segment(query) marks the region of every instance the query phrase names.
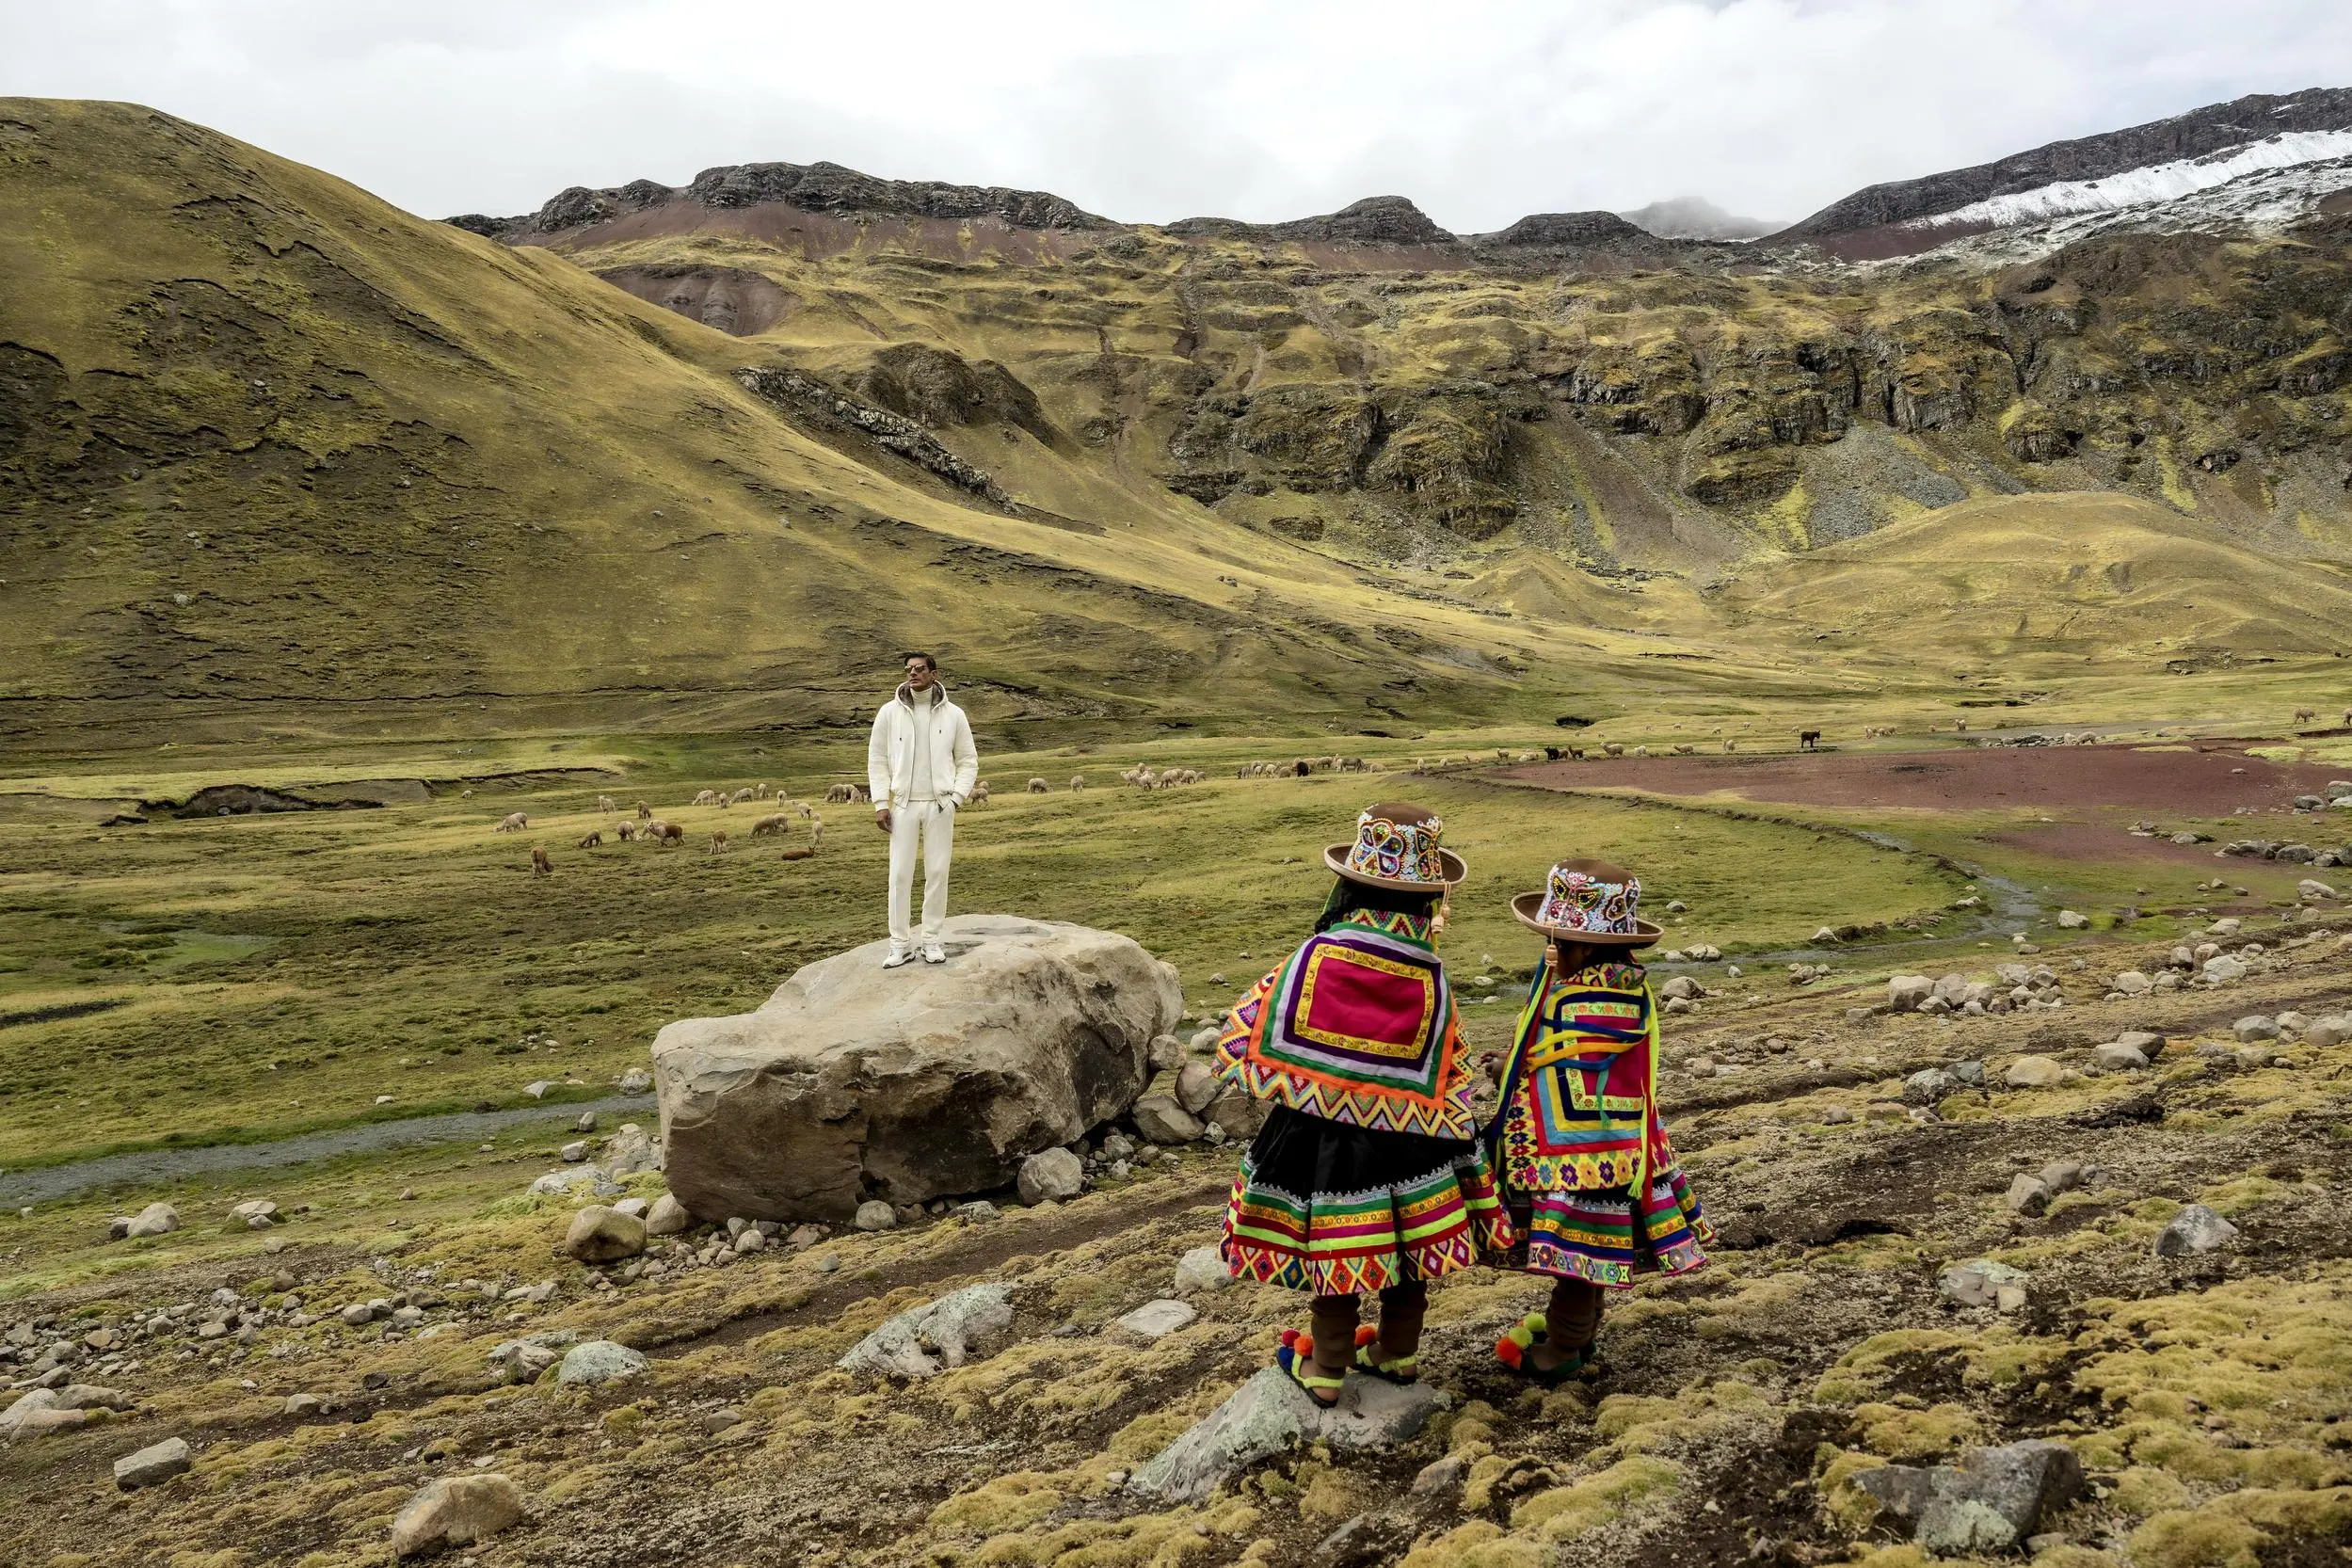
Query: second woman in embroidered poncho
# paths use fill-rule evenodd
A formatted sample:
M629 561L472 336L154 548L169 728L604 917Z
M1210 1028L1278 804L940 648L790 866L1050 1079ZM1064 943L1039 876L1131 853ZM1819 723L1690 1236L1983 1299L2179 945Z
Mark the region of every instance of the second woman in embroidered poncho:
M1414 1380L1428 1282L1500 1254L1511 1234L1476 1132L1469 1074L1436 941L1448 891L1466 872L1460 857L1441 847L1442 821L1416 807L1382 803L1361 814L1354 843L1332 846L1325 860L1338 877L1312 936L1236 1007L1219 1045L1220 1073L1273 1107L1243 1159L1228 1208L1221 1252L1231 1273L1311 1293L1309 1333L1286 1332L1276 1361L1320 1403L1334 1403L1350 1368L1400 1382ZM1359 1326L1359 1295L1380 1294L1380 1326Z
M1496 1346L1504 1364L1542 1384L1576 1377L1592 1360L1604 1290L1626 1288L1640 1273L1680 1274L1703 1266L1711 1231L1675 1160L1656 1101L1657 1016L1638 950L1659 939L1660 928L1638 917L1640 881L1613 864L1579 858L1556 864L1544 889L1513 899L1514 917L1547 939L1500 1081L1499 1107L1487 1134L1523 1250L1518 1266L1555 1281L1545 1311L1523 1318Z

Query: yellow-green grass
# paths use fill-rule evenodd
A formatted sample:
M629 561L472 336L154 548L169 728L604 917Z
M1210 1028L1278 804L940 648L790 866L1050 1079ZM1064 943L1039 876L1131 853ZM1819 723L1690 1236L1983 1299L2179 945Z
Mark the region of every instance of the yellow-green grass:
M780 862L778 846L808 842L797 821L782 838L748 835L764 806L685 807L698 784L762 777L820 799L826 776L776 776L742 756L732 768L625 776L618 785L517 792L384 809L219 818L13 837L0 844L0 1012L17 1016L100 1001L110 1009L0 1028L0 1160L14 1163L169 1134L200 1140L514 1098L525 1080L605 1082L644 1059L652 1033L670 1018L750 1009L801 964L880 936L885 843L864 808L823 806L824 843L814 860ZM1145 793L1116 782L1121 756L991 759L996 799L960 820L953 906L1071 920L1128 933L1180 968L1192 1014L1213 1016L1308 927L1331 882L1320 856L1371 800L1400 793L1441 810L1474 874L1457 895L1446 947L1464 975L1525 969L1533 942L1507 915L1508 895L1538 886L1554 857L1602 855L1639 870L1655 907L1678 897L1693 905L1675 938L1738 949L1798 944L1827 920L1893 919L1948 903L1960 882L1926 860L1796 828L1438 779L1320 773L1310 778L1231 779ZM599 791L652 803L688 833L682 849L618 843L593 802ZM1507 1002L1473 1008L1481 1031L1504 1027ZM490 831L512 809L533 818L522 835ZM532 847L550 850L554 876L531 876ZM1051 776L1053 794L1023 792L1032 767ZM712 829L729 833L729 854L706 853ZM600 849L572 847L590 829L607 835Z

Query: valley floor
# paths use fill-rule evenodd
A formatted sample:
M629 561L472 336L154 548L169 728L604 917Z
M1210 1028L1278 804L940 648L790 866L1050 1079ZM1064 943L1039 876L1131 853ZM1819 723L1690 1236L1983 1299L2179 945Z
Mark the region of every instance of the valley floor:
M1171 1290L1176 1256L1213 1239L1234 1156L1195 1144L1068 1203L836 1234L705 1265L702 1230L666 1244L657 1276L552 1255L571 1204L527 1190L669 1017L748 1009L801 962L876 936L882 843L856 807L821 803L848 757L777 762L737 741L567 750L610 783L522 778L524 758L472 757L407 805L96 826L59 805L115 788L56 770L0 839L0 1183L50 1183L0 1228L0 1338L20 1379L41 1358L122 1395L123 1412L0 1446L0 1511L13 1560L54 1565L384 1563L390 1517L433 1476L497 1471L521 1488L524 1522L463 1551L476 1563L1455 1563L1918 1562L1852 1482L1860 1469L2034 1435L2072 1445L2091 1488L2040 1526L2040 1568L2257 1568L2331 1561L2350 1535L2352 1046L2238 1039L2247 1015L2323 1016L2352 1006L2352 911L2296 884L2352 874L2189 852L2151 858L2132 824L2332 843L2292 799L2328 747L1872 751L1742 764L1736 798L1699 758L1574 763L1514 786L1491 768L1559 737L1478 735L1448 748L1489 764L1412 776L1414 747L1384 745L1374 774L1237 779L1240 761L1290 757L1302 744L1201 741L990 760L998 797L962 824L955 900L1123 929L1180 967L1192 1016L1210 1017L1302 931L1324 886L1318 857L1368 800L1397 794L1438 805L1473 869L1446 947L1475 1045L1500 1044L1533 952L1501 904L1574 851L1634 865L1677 945L1720 947L1721 962L1678 964L1707 994L1669 1024L1667 1114L1720 1238L1700 1276L1637 1289L1610 1312L1597 1377L1549 1395L1516 1383L1490 1349L1542 1287L1483 1270L1435 1292L1425 1365L1450 1407L1403 1448L1339 1456L1312 1447L1254 1464L1201 1504L1137 1498L1123 1479L1263 1365L1303 1300L1245 1286L1191 1295L1192 1323L1146 1343L1113 1320ZM925 1383L877 1383L832 1364L885 1317L979 1281L1011 1288L1012 1346ZM2045 965L2066 1005L2000 1017L1874 1016L1889 971L1988 975L2000 960ZM649 1357L646 1373L593 1387L507 1382L488 1352L524 1333L620 1340ZM2109 1000L2109 975L2154 968L2225 914L2261 949L2236 984ZM684 808L698 788L764 782L816 803L826 828L815 858L788 862L747 824L769 805ZM260 1165L279 1139L479 1109L462 1139ZM219 1163L163 1179L78 1185L75 1161L139 1147L218 1150ZM1880 797L1853 778L1965 780L1996 764L2035 784L2024 799ZM2187 1203L2208 1204L2240 1229L2222 1251L2160 1258L2154 1236ZM195 1450L191 1472L153 1490L117 1492L110 1463L175 1434ZM1983 1257L2023 1272L2008 1309L1958 1304L1939 1282L1950 1265ZM615 845L599 791L684 824L686 849ZM2004 1202L2012 1179L2061 1160L2094 1174L2033 1214ZM2133 1028L2170 1040L2151 1070L2104 1070L2089 1048ZM184 1224L151 1240L107 1241L106 1220L165 1197ZM1204 783L1143 793L1114 776L1135 762L1201 766ZM1905 1080L1964 1061L1986 1065L1983 1087ZM283 1223L257 1233L228 1211L274 1199ZM2160 798L2078 780L2172 777ZM635 1112L603 1104L592 1143Z

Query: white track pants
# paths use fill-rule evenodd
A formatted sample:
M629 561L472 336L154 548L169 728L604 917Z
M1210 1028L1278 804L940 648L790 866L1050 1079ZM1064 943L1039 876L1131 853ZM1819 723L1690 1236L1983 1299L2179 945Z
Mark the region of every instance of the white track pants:
M915 940L910 922L910 904L919 844L924 871L921 942L937 942L946 911L952 841L954 809L945 801L922 801L894 808L890 838L888 911L889 934L894 942L911 947Z

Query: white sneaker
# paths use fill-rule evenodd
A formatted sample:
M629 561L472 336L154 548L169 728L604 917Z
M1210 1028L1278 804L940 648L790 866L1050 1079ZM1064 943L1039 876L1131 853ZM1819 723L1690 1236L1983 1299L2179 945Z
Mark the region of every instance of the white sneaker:
M936 942L925 945L922 954L925 963L933 965L941 965L945 963L947 956L942 946Z
M893 942L883 963L884 968L893 968L904 966L911 960L913 953L905 945Z

